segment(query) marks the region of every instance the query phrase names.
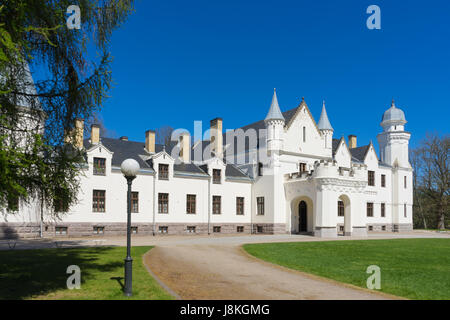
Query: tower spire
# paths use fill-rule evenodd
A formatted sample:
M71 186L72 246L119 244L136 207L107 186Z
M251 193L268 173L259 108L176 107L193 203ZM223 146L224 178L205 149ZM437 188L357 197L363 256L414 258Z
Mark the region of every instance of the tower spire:
M322 112L319 120L318 127L321 130L333 130L333 129L327 115L325 104L325 101L323 101L323 103Z
M278 102L276 93L276 89L274 87L274 91L272 100L270 108L268 113L265 119L265 122L272 120L280 120L285 121L285 120L280 110L280 108Z

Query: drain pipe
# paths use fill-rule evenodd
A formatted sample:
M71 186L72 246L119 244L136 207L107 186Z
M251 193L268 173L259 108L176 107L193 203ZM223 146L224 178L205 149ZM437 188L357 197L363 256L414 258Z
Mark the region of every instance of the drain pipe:
M156 200L156 175L154 172L153 179L153 229L153 236L157 235L156 234L156 220L155 222L156 212L155 208L156 206L155 202Z
M208 228L208 235L210 235L210 224L211 206L211 198L210 194L211 184L211 177L209 177L208 180Z

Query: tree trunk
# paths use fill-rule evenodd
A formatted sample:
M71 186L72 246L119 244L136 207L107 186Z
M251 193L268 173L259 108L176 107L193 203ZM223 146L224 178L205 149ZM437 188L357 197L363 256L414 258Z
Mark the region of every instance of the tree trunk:
M442 206L440 210L440 214L438 224L438 229L440 230L444 230L445 228L445 212L443 207Z

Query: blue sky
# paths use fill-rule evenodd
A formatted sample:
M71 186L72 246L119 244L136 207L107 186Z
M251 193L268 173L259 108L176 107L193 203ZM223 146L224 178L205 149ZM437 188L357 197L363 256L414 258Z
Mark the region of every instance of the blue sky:
M206 131L212 118L223 117L225 129L238 127L264 118L270 106L273 88L277 88L278 98L282 111L296 107L303 96L317 122L320 115L322 100L326 101L328 115L335 130L334 138L354 134L358 135L358 145L367 144L371 139L375 144L381 117L394 97L397 107L404 109L408 123L406 129L412 132L411 144L415 146L428 130L448 133L450 78L450 1L355 0L287 1L210 0L206 1L156 1L142 0L136 2L136 11L113 36L111 46L114 86L102 112L106 127L133 140L144 141L144 131L166 125L176 128L185 128L193 132L193 120L202 120ZM366 28L367 6L377 4L381 9L381 30L370 30Z

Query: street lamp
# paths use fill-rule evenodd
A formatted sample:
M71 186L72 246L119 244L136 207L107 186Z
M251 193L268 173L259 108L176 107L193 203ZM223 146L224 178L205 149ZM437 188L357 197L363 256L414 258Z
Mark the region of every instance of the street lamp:
M122 162L121 167L121 171L124 175L127 181L128 186L127 201L127 255L125 261L125 279L124 292L125 296L132 296L132 260L130 251L131 243L131 191L132 181L135 179L140 167L137 161L133 159L127 159Z

